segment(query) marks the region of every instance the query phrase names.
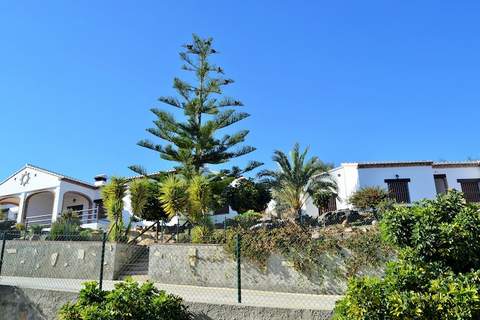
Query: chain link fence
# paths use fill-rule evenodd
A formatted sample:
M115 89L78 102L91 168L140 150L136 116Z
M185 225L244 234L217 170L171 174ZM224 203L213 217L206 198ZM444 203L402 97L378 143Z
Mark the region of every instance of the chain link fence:
M337 265L336 257L313 257L306 254L311 243L305 242L308 237L288 235L289 242L278 241L284 248L279 252L273 249L255 252L254 240L264 241L265 232L259 232L272 226L262 225L255 234L255 230L235 228L225 222L216 226L205 241L192 241L199 229L190 224L179 225L167 227L157 223L146 230L132 230L127 238L120 242L109 241L109 235L103 231L91 231L72 234L67 232L57 233L49 228L31 226L28 231L9 231L0 233L0 285L78 292L85 281L98 281L104 290L111 290L116 282L131 279L141 282L151 281L160 289L179 296L190 302L267 307L286 309L331 310L346 284L338 279L328 279L328 274L322 274L322 268L331 268L330 272L343 272ZM309 271L310 276L304 275L303 270Z

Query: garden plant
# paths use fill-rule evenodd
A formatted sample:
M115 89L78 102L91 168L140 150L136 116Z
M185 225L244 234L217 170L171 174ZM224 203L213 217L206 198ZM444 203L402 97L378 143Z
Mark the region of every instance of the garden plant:
M384 278L363 277L351 279L344 299L338 302L335 311L334 319L341 320L432 319L480 319L480 211L478 205L466 203L462 193L450 190L447 194L439 195L436 200L425 200L410 206L397 206L384 214L381 226L384 239L399 249L398 260L389 263Z

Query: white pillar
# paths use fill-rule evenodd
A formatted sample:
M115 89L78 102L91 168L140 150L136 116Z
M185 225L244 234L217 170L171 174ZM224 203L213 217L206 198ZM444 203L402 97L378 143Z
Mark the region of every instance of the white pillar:
M22 193L21 195L20 193L19 201L17 217L17 223L22 223L23 221L23 216L25 212L25 208L26 202L25 202L27 195L26 193Z
M60 187L56 187L54 193L54 200L52 214L52 223L56 221L60 213L61 215L61 212L63 204L63 192L62 192Z

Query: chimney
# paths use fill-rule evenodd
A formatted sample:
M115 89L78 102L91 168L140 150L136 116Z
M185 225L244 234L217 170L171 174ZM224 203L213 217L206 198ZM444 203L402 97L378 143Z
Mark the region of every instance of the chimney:
M95 182L94 185L98 187L104 186L107 182L107 178L108 178L106 174L101 174L94 177Z

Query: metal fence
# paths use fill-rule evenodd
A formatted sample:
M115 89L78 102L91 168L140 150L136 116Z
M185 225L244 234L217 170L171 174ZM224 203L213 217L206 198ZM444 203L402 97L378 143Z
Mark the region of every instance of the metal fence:
M111 290L117 282L131 278L136 281L153 281L158 288L182 297L187 301L201 303L230 304L291 309L330 310L338 298L336 294L323 294L303 276L294 270L295 266L289 261L272 253L273 258L268 261L268 265L258 266L252 264L244 253L249 244L243 243L241 233L233 234L226 224L217 226L215 230L218 239L217 244L191 243L192 225L186 224L168 228L159 224L153 226L147 231L133 231L124 239L117 241L110 241L111 236L102 231L97 232L93 231L72 233L55 231L48 228L31 228L26 231L7 231L0 234L1 247L0 256L0 284L31 288L78 292L85 281L97 281L104 290ZM309 263L324 263L291 251L298 256L293 261L300 261L310 259ZM227 248L227 238L231 248Z

